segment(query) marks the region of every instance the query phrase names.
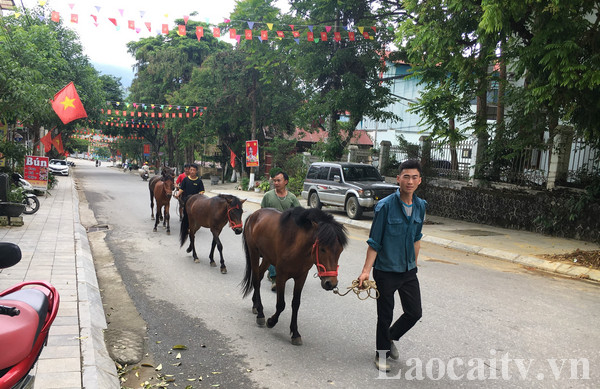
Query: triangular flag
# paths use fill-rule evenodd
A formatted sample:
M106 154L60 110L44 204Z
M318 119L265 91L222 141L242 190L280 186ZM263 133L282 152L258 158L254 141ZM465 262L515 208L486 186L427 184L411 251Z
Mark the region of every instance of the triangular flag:
M145 24L149 32L151 32L151 22L145 22Z
M120 9L118 10L121 16L123 17L124 15L124 9Z
M71 10L72 10L75 4L71 3L68 4Z
M72 81L54 96L54 100L51 100L52 107L64 124L66 124L72 121L80 118L87 117L87 115L73 83Z
M40 139L40 141L44 146L44 152L47 153L51 150L52 144L52 140L51 131L49 131L45 136Z
M361 35L362 33L363 35L364 27L360 27L359 25L358 29Z
M375 33L376 31L376 26L371 26L371 28Z
M313 32L313 26L311 25L309 25L308 28L311 33Z
M142 11L144 10L140 11L140 18L143 19L145 15L146 11Z
M114 18L109 18L110 21L116 26L117 26L117 20Z
M96 9L98 13L100 12L101 8L101 6L95 6Z
M271 30L272 30L273 26L273 23L267 23L268 29Z
M41 7L44 7L46 5L47 1L45 0L39 0L38 3Z
M247 22L249 29L252 29L254 24L254 22L249 21Z
M292 31L294 30L294 25L289 25Z
M189 16L187 15L185 15L183 19L184 19L184 24L185 22L186 26L189 19Z
M329 33L331 29L331 26L326 26L325 29L326 27L326 32Z

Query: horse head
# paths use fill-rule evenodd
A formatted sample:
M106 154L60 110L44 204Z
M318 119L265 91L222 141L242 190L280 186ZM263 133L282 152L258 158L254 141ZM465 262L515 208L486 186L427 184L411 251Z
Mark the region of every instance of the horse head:
M312 230L313 236L313 242L311 252L311 257L316 265L322 288L326 290L332 290L338 285L338 263L340 255L347 243L347 232L344 226L335 220L332 215L317 209L305 209L298 207L291 210L291 216L299 226Z
M243 230L243 226L242 219L243 210L242 205L246 200L240 200L237 196L223 194L219 194L219 198L220 197L226 200L227 218L228 216L229 225L235 233L237 235L241 234Z
M167 175L163 174L161 181L163 181L163 187L164 193L167 198L170 198L173 192L174 188L174 179L172 175Z

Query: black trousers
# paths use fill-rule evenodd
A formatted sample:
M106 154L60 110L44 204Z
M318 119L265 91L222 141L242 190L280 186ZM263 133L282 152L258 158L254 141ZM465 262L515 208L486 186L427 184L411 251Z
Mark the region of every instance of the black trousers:
M376 346L378 350L387 350L386 357L388 357L391 344L391 340L397 340L413 327L422 316L421 298L419 282L417 276L417 268L404 273L388 272L373 269L373 278L377 285L380 295L377 301L377 315ZM398 292L403 310L402 314L392 325L394 305L395 305L394 297L396 290Z

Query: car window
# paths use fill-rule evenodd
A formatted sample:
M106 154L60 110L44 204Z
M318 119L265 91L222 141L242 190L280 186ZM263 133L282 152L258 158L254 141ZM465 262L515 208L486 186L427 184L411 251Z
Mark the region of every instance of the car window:
M323 180L327 180L328 179L329 167L320 167L318 173L317 179Z
M367 165L363 166L349 166L343 168L344 172L344 176L346 181L383 181L383 179L377 170L377 169L372 166Z
M316 179L318 175L318 170L319 170L317 166L311 166L307 174L307 179Z
M334 181L334 176L336 175L341 177L341 172L340 168L336 167L332 167L329 174L329 179L330 181Z

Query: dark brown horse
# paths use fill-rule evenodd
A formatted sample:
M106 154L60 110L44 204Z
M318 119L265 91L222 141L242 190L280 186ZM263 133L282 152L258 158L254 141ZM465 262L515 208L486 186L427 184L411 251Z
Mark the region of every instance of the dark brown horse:
M151 205L151 219L154 220L154 188L156 184L159 180L163 180L167 177L171 176L171 180L174 176L174 170L166 166L162 168L160 177L157 175L151 178L148 183ZM159 220L163 220L162 215L159 215Z
M242 233L242 205L245 201L238 198L232 195L220 194L214 197L209 197L202 194L196 194L187 199L185 206L184 214L180 229L180 244L183 246L189 234L190 242L186 252L193 252L193 257L195 262L199 262L195 247L195 237L196 231L202 227L209 228L213 236L211 248L209 257L211 266L216 267L214 259L214 252L215 246L219 249L221 268L221 273L226 274L227 270L225 265L222 251L223 246L219 238L220 233L227 223L237 235Z
M154 186L153 197L156 202L156 218L153 231L157 232L157 226L162 219L163 221L163 225L166 229L167 234L170 234L170 217L169 213L170 203L174 187L174 181L173 176L166 174L156 181ZM164 212L160 212L163 210L164 208Z
M266 321L268 328L274 327L278 321L279 316L285 307L284 293L286 280L294 278L294 285L292 305L292 316L290 328L293 345L302 345L302 339L298 331L297 318L303 286L310 268L316 264L322 288L329 291L337 286L338 264L339 257L347 242L346 230L341 224L334 220L333 216L317 209L307 209L296 207L282 212L268 208L260 209L247 218L243 235L243 242L246 255L246 272L242 285L244 298L254 289L253 300L253 312L257 314L257 324L264 326L265 320L260 293L260 283L266 269L272 264L276 267L277 279L277 294L276 313ZM264 260L259 264L260 256Z

